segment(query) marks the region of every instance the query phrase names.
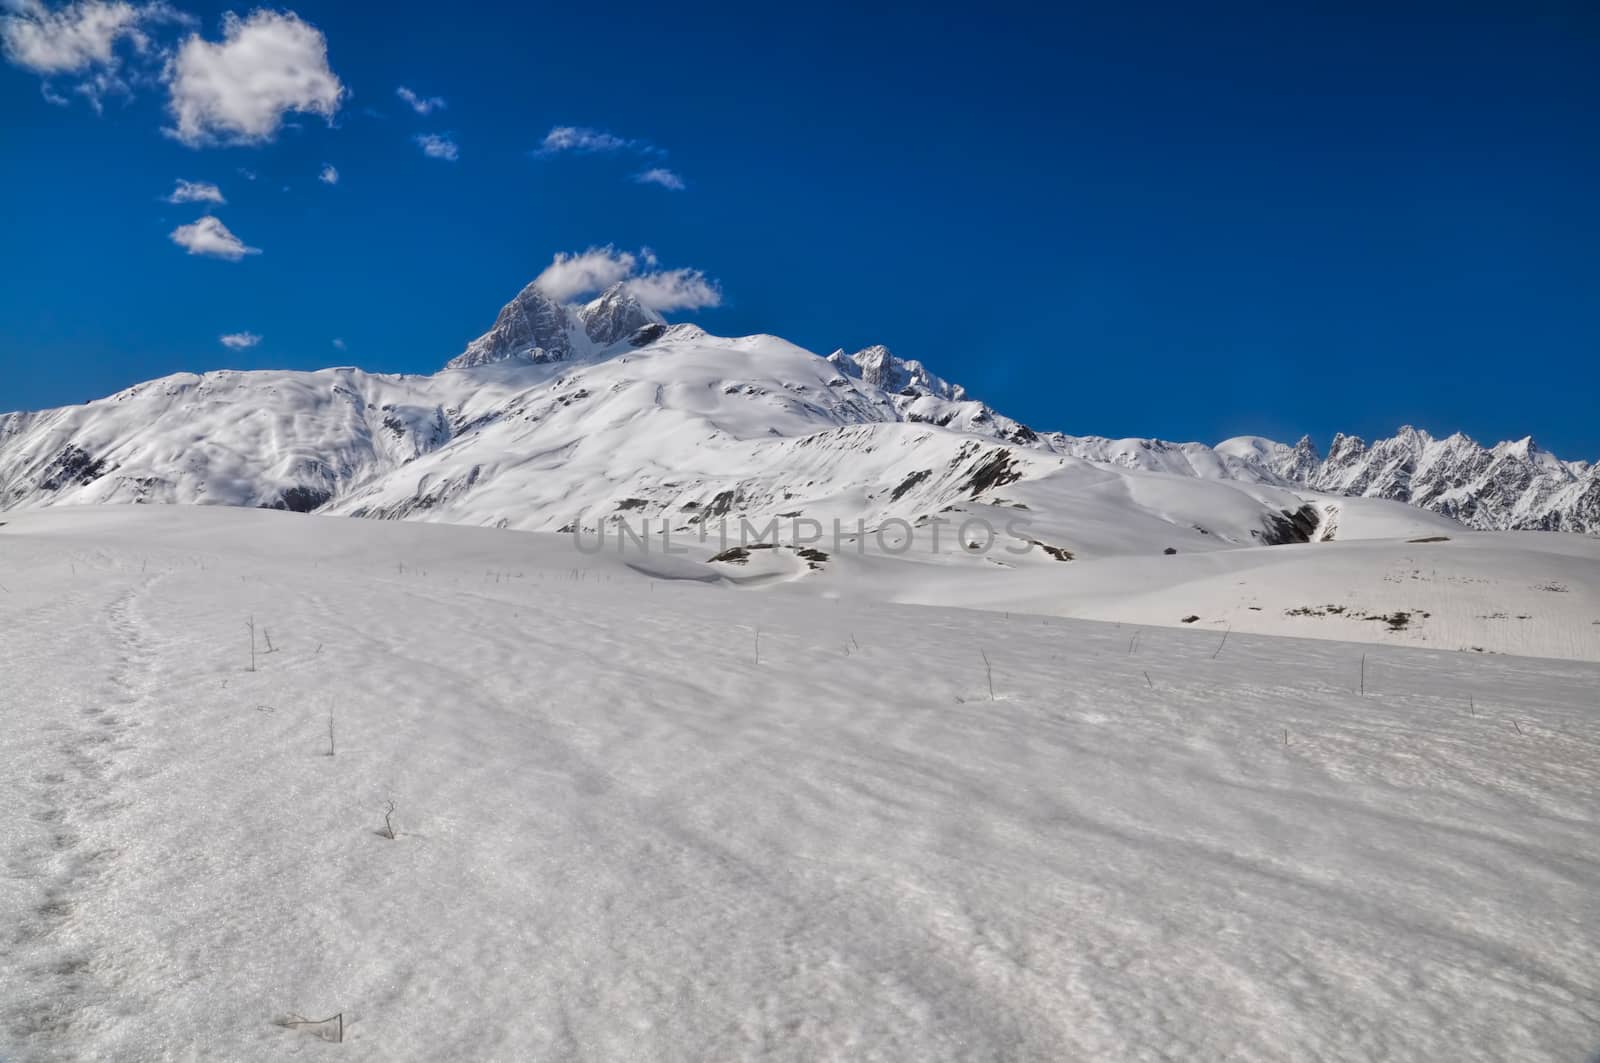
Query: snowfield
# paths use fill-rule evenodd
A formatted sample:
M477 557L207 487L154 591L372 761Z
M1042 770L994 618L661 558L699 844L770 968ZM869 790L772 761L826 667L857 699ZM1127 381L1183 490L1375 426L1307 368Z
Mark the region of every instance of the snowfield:
M768 585L702 558L583 556L569 536L202 507L81 507L0 513L0 1059L11 1060L1484 1060L1592 1060L1600 1046L1600 666L1578 628L1596 593L1593 540L1518 535L1411 545L1402 538L1034 564L973 582L968 559L840 559ZM1560 611L1541 631L1571 630L1570 660L1387 645L1249 634L1237 579L1299 605L1336 604L1353 571L1385 572L1401 556L1417 571L1494 576ZM1138 566L1145 590L1126 599L1130 615L1206 607L1205 625L1095 622L1047 615L1102 566ZM984 610L891 603L911 585ZM1522 652L1560 651L1554 634L1521 642ZM1436 582L1426 594L1465 594L1470 585Z

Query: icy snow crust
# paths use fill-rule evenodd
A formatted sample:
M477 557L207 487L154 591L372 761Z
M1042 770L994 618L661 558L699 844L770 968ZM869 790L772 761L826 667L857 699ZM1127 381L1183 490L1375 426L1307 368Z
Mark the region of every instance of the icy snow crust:
M0 1059L600 1060L1588 1060L1600 1046L1600 744L1597 664L1255 635L884 603L871 580L910 565L959 584L971 570L949 558L862 557L750 594L701 558L581 556L569 536L182 506L69 507L0 516L0 1025ZM1260 557L1288 598L1321 596L1325 551L1422 551L1403 541L1231 549L1146 559L1186 567L1168 594L1189 594L1211 572L1210 605L1222 611ZM1453 548L1457 568L1512 577L1513 541L1579 538L1511 536ZM1536 561L1571 588L1547 599L1592 592L1594 556L1573 544ZM337 1015L345 1022L341 1048L283 1020ZM1015 577L1038 582L1079 563L1040 562ZM378 834L393 799L395 840ZM249 619L261 640L250 672Z

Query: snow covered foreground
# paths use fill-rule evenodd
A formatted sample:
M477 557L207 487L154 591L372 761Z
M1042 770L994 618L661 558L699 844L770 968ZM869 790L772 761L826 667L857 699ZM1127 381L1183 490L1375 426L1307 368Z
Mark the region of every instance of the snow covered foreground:
M654 572L575 552L568 537L214 509L126 507L5 514L0 540L0 1059L918 1060L1590 1060L1600 1045L1600 665L1159 628L738 590L701 580L701 565L656 559ZM324 1027L283 1024L343 1014L342 1045ZM379 834L391 799L396 839ZM261 654L250 672L249 619Z

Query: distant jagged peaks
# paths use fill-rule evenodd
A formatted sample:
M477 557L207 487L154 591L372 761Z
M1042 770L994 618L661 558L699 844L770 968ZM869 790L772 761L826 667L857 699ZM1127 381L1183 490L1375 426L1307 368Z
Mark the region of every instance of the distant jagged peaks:
M1522 529L1595 533L1600 527L1600 479L1595 466L1583 461L1564 462L1537 445L1530 436L1485 448L1459 431L1441 440L1408 424L1391 437L1368 443L1359 437L1336 433L1323 459L1307 436L1292 448L1248 438L1224 441L1215 450L1233 456L1290 485L1300 485L1335 494L1381 498L1405 502L1443 514L1480 529Z
M884 345L874 345L848 355L841 347L826 358L846 376L857 379L886 392L907 397L929 396L959 402L968 400L964 387L951 384L927 371L919 361L899 359Z
M665 320L659 313L643 305L622 283L615 284L587 304L576 306L561 305L540 289L536 283L530 283L502 308L492 328L446 365L448 369L461 369L514 360L537 363L573 360L631 337L646 327L665 327Z

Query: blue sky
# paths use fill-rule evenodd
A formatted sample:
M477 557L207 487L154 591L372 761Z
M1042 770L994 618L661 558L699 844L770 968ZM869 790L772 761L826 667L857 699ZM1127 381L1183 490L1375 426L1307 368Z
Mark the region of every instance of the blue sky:
M228 50L222 5L138 6L105 61L47 36L87 9L38 0L2 0L13 44L0 71L0 198L6 205L0 296L0 410L67 404L175 370L355 364L378 371L431 372L487 327L499 306L561 253L601 246L659 255L659 270L698 270L719 289L721 305L668 313L723 334L774 332L819 352L883 342L1039 429L1214 442L1229 435L1387 434L1403 422L1491 441L1531 434L1565 458L1600 458L1600 18L1592 4L1545 5L1538 15L1499 6L1377 5L1179 5L1087 5L1045 13L1028 4L862 10L853 5L507 5L304 2L234 28L265 48ZM291 54L321 34L327 74L300 63L294 84L258 86L229 67L277 48ZM210 212L251 254L189 254L171 235ZM226 203L167 203L179 179L215 185ZM567 136L567 151L538 150L559 127L603 132L621 143ZM227 348L220 336L257 334L256 346Z

